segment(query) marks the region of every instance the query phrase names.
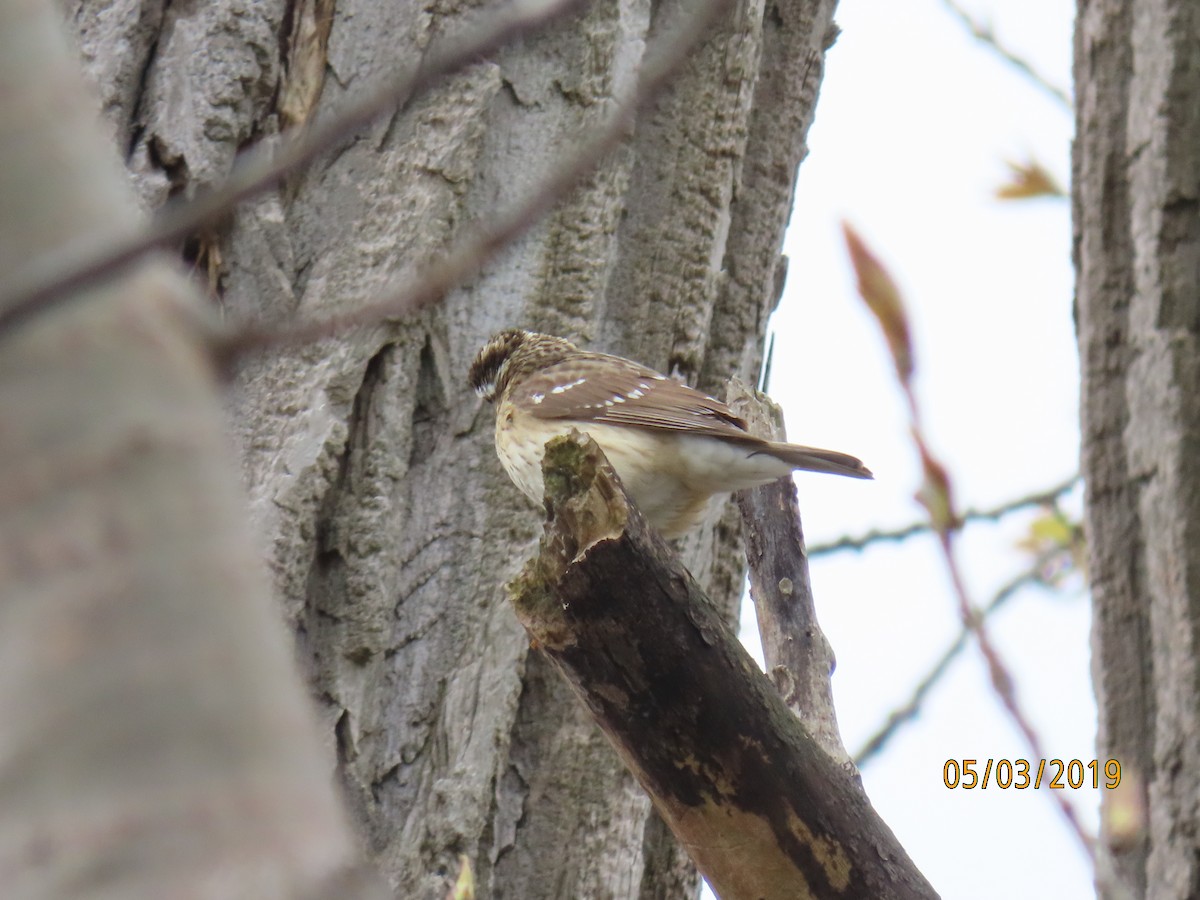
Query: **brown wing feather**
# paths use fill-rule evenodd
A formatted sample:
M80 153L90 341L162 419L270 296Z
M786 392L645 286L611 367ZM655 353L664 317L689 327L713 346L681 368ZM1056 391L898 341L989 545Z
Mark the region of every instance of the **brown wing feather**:
M734 441L781 459L796 468L868 479L874 477L858 458L843 453L787 443L769 442L748 433L745 421L732 412L726 404L688 386L665 377L645 367L622 358L590 353L552 364L521 381L516 400L536 418L590 421L636 428L661 429Z
M636 427L674 430L693 434L758 441L746 432L745 422L720 401L686 385L667 378L649 369L616 357L590 354L550 366L524 380L519 387L522 405L539 419L570 419Z

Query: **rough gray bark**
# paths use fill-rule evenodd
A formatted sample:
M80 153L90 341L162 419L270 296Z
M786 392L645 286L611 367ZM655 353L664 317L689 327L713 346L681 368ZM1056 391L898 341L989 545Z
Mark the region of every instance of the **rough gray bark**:
M1073 159L1078 331L1083 375L1083 469L1087 487L1087 524L1094 613L1094 673L1100 716L1098 757L1119 759L1128 776L1143 779L1150 812L1146 830L1132 838L1108 835L1109 866L1136 897L1181 898L1200 896L1200 557L1196 536L1200 520L1200 489L1195 452L1200 435L1200 342L1200 10L1191 0L1164 0L1135 4L1119 0L1092 0L1079 4L1076 40L1077 137ZM1116 898L1123 893L1102 878L1102 894Z
M160 262L148 262L0 335L0 786L0 893L10 898L289 898L327 896L366 897L352 884L354 850L261 560L253 550L208 347L209 323L187 281ZM89 237L133 232L140 224L136 204L80 75L53 3L0 3L0 231L0 273L11 275Z
M370 854L404 898L441 898L463 852L474 862L482 897L677 897L695 893L695 878L632 779L528 644L501 591L535 541L539 516L506 481L491 449L491 411L468 393L462 379L472 354L491 332L511 324L550 330L678 372L710 388L734 372L753 379L780 268L779 248L831 28L833 0L747 1L692 61L622 150L548 219L435 310L243 365L230 402L261 546L268 556ZM225 227L186 248L207 271L229 316L278 318L351 308L440 248L463 227L525 191L635 75L644 44L689 9L682 2L598 2L581 16L477 66L360 134L284 188L242 206ZM239 147L278 131L280 98L309 97L319 117L396 61L414 62L438 35L452 33L472 5L344 0L334 5L327 38L297 19L320 21L321 2L98 3L76 0L67 11L145 205L219 180ZM728 610L740 595L742 567L728 517L687 542L688 565ZM311 84L314 70L325 73L318 97Z

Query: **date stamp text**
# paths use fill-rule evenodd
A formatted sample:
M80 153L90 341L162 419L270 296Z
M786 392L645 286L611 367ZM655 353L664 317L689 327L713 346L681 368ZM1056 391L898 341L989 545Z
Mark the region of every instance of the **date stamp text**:
M1043 759L1039 760L991 758L985 760L969 759L948 759L943 768L944 785L948 789L986 789L990 787L1021 790L1046 786L1051 789L1115 789L1121 783L1121 766L1118 760Z

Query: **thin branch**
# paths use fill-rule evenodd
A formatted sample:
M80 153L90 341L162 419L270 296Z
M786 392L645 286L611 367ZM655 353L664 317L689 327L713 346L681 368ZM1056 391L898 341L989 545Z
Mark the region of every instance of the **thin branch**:
M945 467L930 448L913 382L916 366L910 327L903 297L891 274L847 223L843 229L861 295L880 325L892 355L897 379L907 403L911 437L922 463L924 480L917 497L926 508L949 576L963 626L974 636L985 662L994 693L1025 741L1032 758L1046 758L1041 740L1018 701L1012 676L991 639L980 612L970 599L954 545L960 519L955 510L951 478ZM1095 867L1094 840L1062 793L1051 790L1049 794Z
M1036 86L1057 100L1068 110L1074 109L1071 99L1067 92L1053 83L1041 73L1027 60L1004 45L990 25L975 18L954 0L943 0L944 5L964 26L975 38L991 48L998 55L1024 75Z
M540 182L536 190L517 205L492 217L490 225L467 235L443 256L431 262L406 281L393 286L355 310L326 318L292 323L235 325L218 349L218 356L225 362L266 349L312 342L356 327L369 326L410 313L434 301L478 271L480 267L529 228L625 139L632 129L638 110L652 100L677 68L686 61L714 21L726 8L730 0L702 0L693 14L681 16L682 24L672 33L662 38L662 47L644 60L637 85L618 103L612 115L580 138L577 150Z
M959 528L969 522L986 521L996 521L1015 511L1034 506L1053 506L1065 494L1072 490L1080 482L1077 474L1055 486L1014 499L998 506L982 509L970 508L960 515ZM860 551L873 544L883 542L899 542L933 530L931 523L925 519L897 529L873 530L859 536L846 536L831 542L810 546L807 553L810 558L846 550Z
M914 688L908 700L890 713L884 723L865 743L853 759L860 768L880 753L886 744L903 725L916 718L928 694L949 669L950 665L966 647L972 631L963 624L955 639L943 652L936 662ZM987 620L1023 588L1032 585L1044 585L1046 581L1043 571L1065 551L1057 549L1039 556L1031 567L1017 575L1001 587L979 614L982 620Z
M217 221L239 202L260 193L328 151L372 121L405 104L446 77L476 63L522 35L533 31L581 6L584 0L516 0L464 29L465 33L431 50L416 67L373 88L326 121L288 131L277 140L261 142L240 155L227 179L208 193L165 206L145 229L131 236L97 243L90 234L81 242L58 249L38 259L0 288L0 334L71 296L81 289L112 277L153 250L175 244L201 228Z
M850 762L838 728L831 681L835 655L817 621L795 485L791 478L785 477L769 484L735 494L743 520L751 596L754 603L767 673L790 710L798 716L831 759L841 764ZM774 440L786 440L780 407L734 378L726 394L732 408L748 422L751 433Z

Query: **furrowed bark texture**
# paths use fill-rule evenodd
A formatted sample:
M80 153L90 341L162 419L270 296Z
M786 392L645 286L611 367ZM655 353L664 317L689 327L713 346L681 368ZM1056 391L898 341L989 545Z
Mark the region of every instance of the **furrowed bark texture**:
M1200 481L1197 470L1200 418L1200 208L1200 9L1187 0L1142 3L1093 0L1079 4L1076 44L1077 137L1074 154L1075 255L1078 274L1077 316L1083 379L1083 467L1087 488L1087 522L1094 615L1094 673L1100 716L1098 757L1119 759L1126 772L1144 780L1150 812L1146 830L1112 848L1112 867L1134 896L1179 898L1200 896L1200 584ZM1117 795L1103 795L1105 813L1112 813ZM1119 889L1101 885L1107 896L1122 896Z
M262 561L250 542L236 457L229 447L199 299L179 273L152 261L0 336L0 786L0 893L10 898L238 898L363 897L346 880L354 849ZM0 228L0 274L14 273L78 240L134 231L140 223L137 208L61 28L56 5L29 1L0 4Z
M493 331L512 324L552 331L680 373L711 390L734 372L753 381L781 267L779 249L832 26L833 0L744 0L636 127L628 143L544 222L434 310L243 365L230 401L258 529L370 854L403 898L443 898L461 852L472 858L482 897L680 897L695 894L697 877L653 814L644 795L540 656L534 655L501 590L533 546L540 518L504 477L492 448L493 411L468 392L463 378L474 352ZM634 78L646 44L691 10L680 1L611 0L478 65L361 133L279 190L243 205L228 223L184 247L231 317L315 315L351 308L532 187ZM140 195L149 207L220 178L239 146L272 136L284 122L328 114L381 71L418 61L433 41L454 33L474 4L379 0L216 0L201 4L72 2L67 11ZM743 583L734 516L714 521L686 544L687 563L731 615Z
M547 504L554 510L539 551L509 588L515 610L535 641L577 693L721 897L771 900L806 898L927 898L936 896L883 822L874 813L856 777L829 757L791 712L737 640L719 609L705 596L672 551L633 509L598 447L584 435L552 440L546 458Z

